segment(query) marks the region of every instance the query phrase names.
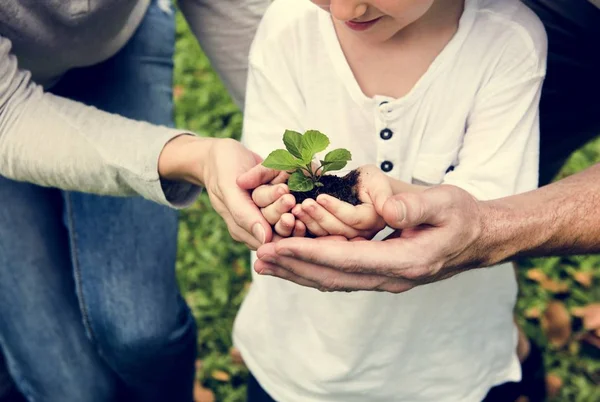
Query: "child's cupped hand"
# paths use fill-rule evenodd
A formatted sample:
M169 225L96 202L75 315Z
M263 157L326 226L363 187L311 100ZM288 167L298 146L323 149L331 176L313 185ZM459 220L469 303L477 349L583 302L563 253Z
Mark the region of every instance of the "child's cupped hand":
M349 239L358 238L370 239L386 226L384 219L380 216L384 203L392 194L392 187L389 178L374 165L367 165L358 169L359 175L356 191L357 197L362 203L355 206L326 194L320 194L316 200L306 199L300 204L293 207L291 211L297 221L304 223L306 229L315 236L340 235Z
M306 227L302 222L297 220L290 212L297 205L294 196L290 193L286 184L281 183L279 184L268 184L262 185L253 190L252 195L252 199L256 205L260 208L261 212L265 218L273 227L278 236L285 237L295 236L302 237L306 235Z

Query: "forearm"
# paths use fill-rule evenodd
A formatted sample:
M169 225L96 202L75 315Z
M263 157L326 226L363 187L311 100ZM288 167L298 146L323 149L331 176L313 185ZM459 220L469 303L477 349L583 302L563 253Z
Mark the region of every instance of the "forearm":
M481 250L489 250L490 255L484 265L489 265L519 256L541 256L590 253L600 252L600 163L589 169L534 191L500 199L480 203L482 224Z
M158 169L159 156L168 141L183 133L177 130L132 120L44 92L41 87L32 82L28 73L18 68L16 59L10 52L10 42L0 36L0 175L12 179L60 189L115 196L139 195L160 203L181 206L190 202L199 190L191 184L171 183L166 186L159 176ZM168 199L166 188L182 198Z

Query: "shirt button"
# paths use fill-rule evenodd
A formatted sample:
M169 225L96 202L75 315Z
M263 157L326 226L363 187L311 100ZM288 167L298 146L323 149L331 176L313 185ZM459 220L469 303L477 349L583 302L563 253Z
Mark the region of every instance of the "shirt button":
M393 133L390 129L387 128L380 131L380 137L384 140L388 140L392 137Z
M393 163L389 161L383 161L380 166L382 171L385 172L390 172L393 168Z
M384 101L379 104L379 109L381 113L386 114L391 112L392 111L392 107L390 106L388 101Z

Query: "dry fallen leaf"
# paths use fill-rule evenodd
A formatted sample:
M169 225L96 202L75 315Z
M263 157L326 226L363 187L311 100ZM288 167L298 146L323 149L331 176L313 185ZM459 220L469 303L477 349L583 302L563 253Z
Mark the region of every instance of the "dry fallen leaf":
M214 370L211 374L212 378L213 378L218 381L224 382L228 382L230 380L230 376L227 372L220 370Z
M174 100L177 100L183 96L184 90L183 86L179 85L177 85L173 87L173 96Z
M547 276L541 269L537 268L533 268L533 269L528 270L526 274L527 278L533 281L538 282L542 282L549 279L548 278Z
M563 381L561 377L556 374L552 373L551 373L546 376L546 386L548 395L551 399L557 396L563 384Z
M592 273L588 272L576 272L573 276L574 280L577 282L581 285L587 288L591 287L593 281L593 277Z
M522 395L514 402L529 402L529 398L526 396Z
M237 348L233 347L230 350L230 356L232 360L233 363L239 365L244 365L244 361L242 356L240 352Z
M536 319L540 317L541 316L541 312L539 308L537 307L533 307L528 309L524 312L525 317L529 319Z
M559 301L552 301L549 304L541 318L540 323L542 329L551 345L557 348L561 348L565 346L569 340L572 331L571 324L571 317L564 304Z
M203 367L203 362L201 361L203 360L197 359L195 363L196 372L200 372L201 371Z
M600 329L600 303L593 303L585 306L572 309L573 315L582 319L584 328L588 330L595 330Z
M566 293L569 291L569 287L567 283L561 282L556 281L551 279L546 279L540 282L540 286L544 289L556 294L561 294Z
M194 384L194 390L193 392L194 402L215 402L215 398L214 394L210 389L206 388L204 388L197 380Z

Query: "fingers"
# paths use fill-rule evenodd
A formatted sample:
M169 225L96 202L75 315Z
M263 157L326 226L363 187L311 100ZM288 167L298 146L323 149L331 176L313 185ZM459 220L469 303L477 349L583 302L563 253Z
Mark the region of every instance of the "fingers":
M402 243L390 241L364 241L350 242L341 237L327 236L319 239L297 238L291 238L283 239L275 245L274 253L283 257L287 257L349 273L375 274L388 276L401 275L403 267L412 267L414 263L413 257L415 250L401 247ZM336 241L334 246L330 247L324 245L323 241L331 241L335 239L343 239L343 241ZM270 249L265 249L265 245L258 249L259 257L265 253L268 253Z
M283 214L289 212L295 205L295 198L290 194L286 194L280 198L272 204L264 208L261 208L261 212L264 217L271 225L275 225L281 218Z
M293 232L293 236L296 237L305 237L306 235L307 229L305 225L302 221L296 219L295 223L295 227Z
M284 213L275 225L274 229L277 234L282 237L287 237L291 236L295 229L296 224L296 220L294 216L290 213Z
M246 191L242 190L236 186L228 186L223 188L221 193L211 192L209 195L213 206L226 222L231 235L235 240L243 242L252 248L256 248L262 244L270 241L272 234L271 226L263 216Z
M280 173L280 171L267 168L261 164L257 164L249 170L239 176L236 181L238 186L245 190L250 190L258 187L259 186L270 182L277 177Z
M358 230L378 231L382 229L385 225L383 218L378 215L373 205L365 203L355 206L328 195L322 194L317 197L318 204L322 206L332 215L340 221L352 228Z
M328 235L327 231L320 226L303 207L302 204L296 206L292 209L292 213L296 219L302 222L305 226L307 231L310 231L313 235L318 237L322 236L326 236Z
M435 225L440 219L445 207L446 197L437 197L436 191L427 190L421 193L402 193L389 198L385 203L383 209L383 217L389 226L398 229L410 228L425 224Z
M275 276L295 283L302 286L313 288L317 288L320 286L316 283L311 281L294 274L279 267L275 265L259 259L254 263L254 269L258 274L262 275Z
M391 178L386 175L378 168L372 165L368 165L360 168L359 191L359 198L364 202L368 202L374 205L378 214L380 214L387 199L393 195L391 184ZM366 197L369 200L365 200Z
M348 238L353 238L358 236L359 234L357 230L347 225L336 216L335 216L312 199L307 199L301 205L303 212L309 215L311 219L315 222L329 235L339 235Z
M322 291L352 291L361 290L382 291L399 293L410 289L416 285L409 280L396 279L384 276L342 272L328 267L313 264L280 255L264 250L255 265L256 271L260 274L273 276L306 286L318 289ZM317 239L306 239L313 242L321 243L320 247L328 247Z
M252 199L258 207L263 208L268 206L274 203L283 196L290 193L286 184L271 185L267 184L268 185L262 185L258 187L252 191Z

